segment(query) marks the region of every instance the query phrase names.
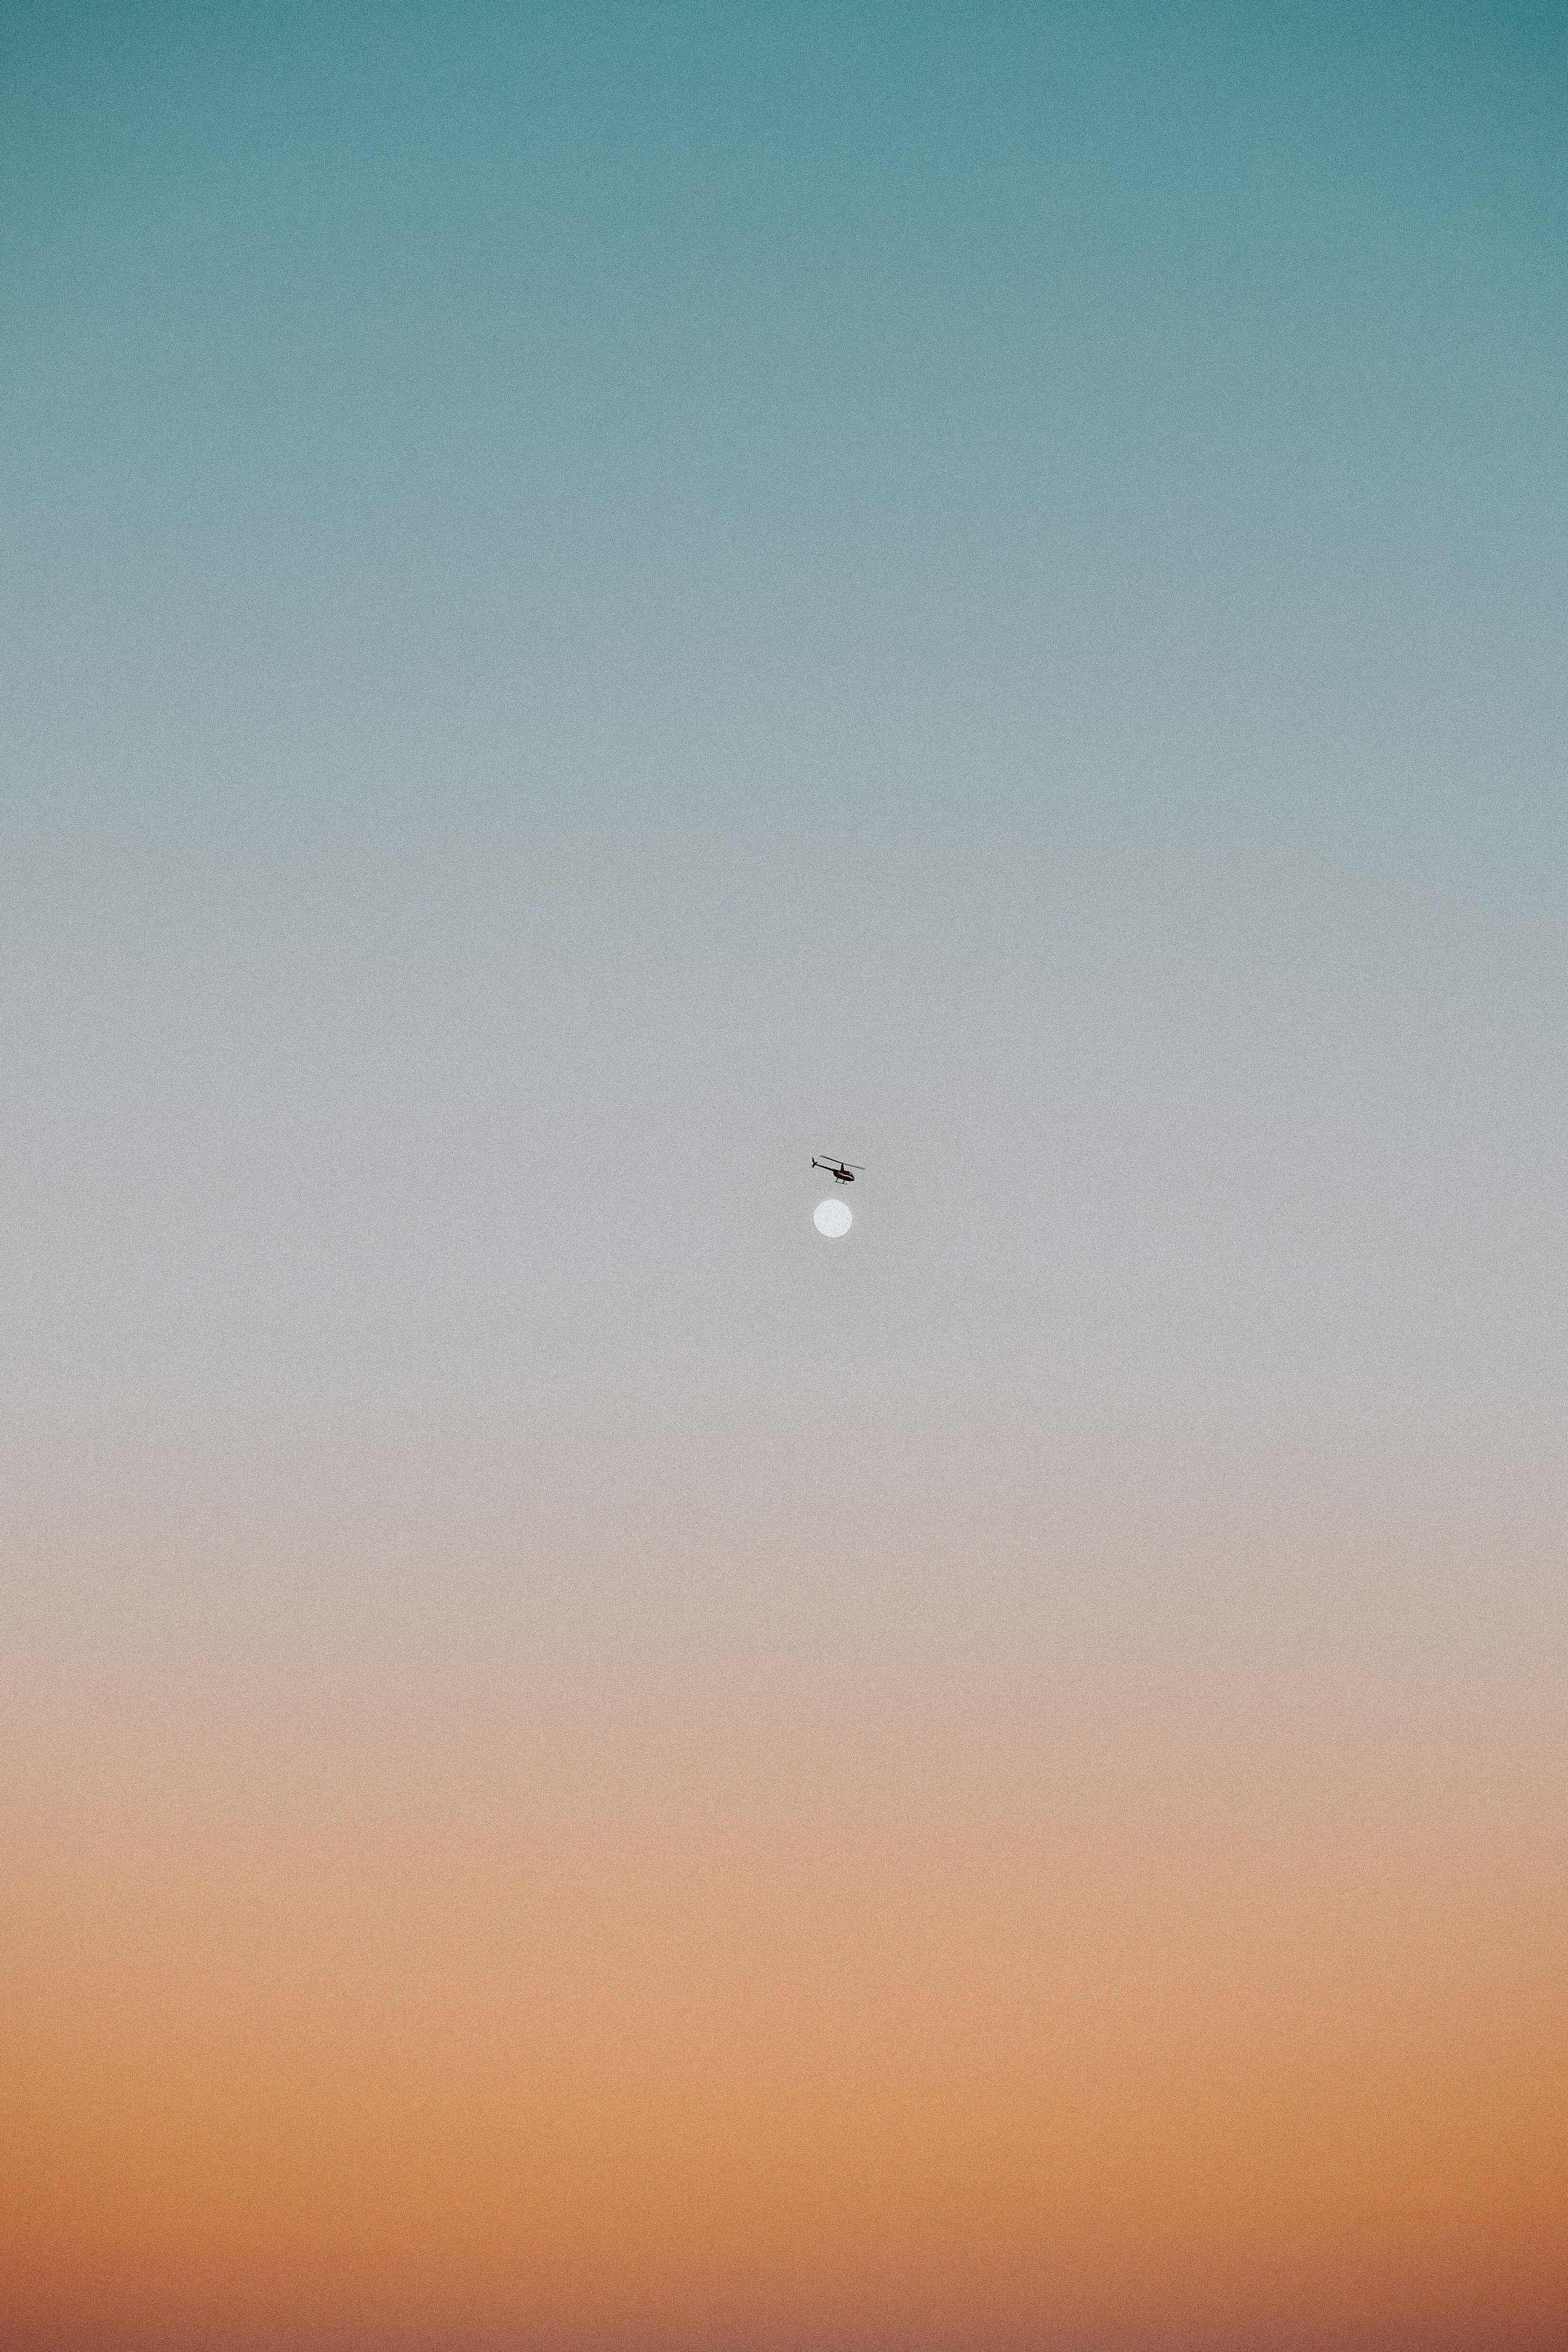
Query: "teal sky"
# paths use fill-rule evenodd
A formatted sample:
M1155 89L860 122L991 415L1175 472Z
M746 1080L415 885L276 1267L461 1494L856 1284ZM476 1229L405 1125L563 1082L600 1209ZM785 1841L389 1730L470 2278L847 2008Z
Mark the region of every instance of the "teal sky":
M1568 810L1563 788L1568 375L1568 39L1550 9L794 6L11 9L0 48L0 625L5 677L0 859L5 1350L20 1656L116 1659L482 1648L526 1605L566 1655L674 1634L717 1655L1018 1637L1059 1606L1083 1652L1247 1672L1327 1648L1336 1676L1497 1672L1526 1694L1557 1638L1564 1379ZM812 1234L814 1149L870 1164L842 1249Z

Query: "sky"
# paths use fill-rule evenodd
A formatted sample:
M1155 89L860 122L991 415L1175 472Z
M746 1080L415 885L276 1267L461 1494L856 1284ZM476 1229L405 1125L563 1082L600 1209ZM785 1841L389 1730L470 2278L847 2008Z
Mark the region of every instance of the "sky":
M5 2352L1545 2352L1568 2332L1568 30L1550 6L644 5L15 5L0 22L0 2334ZM843 1241L813 1230L826 1152L864 1163Z

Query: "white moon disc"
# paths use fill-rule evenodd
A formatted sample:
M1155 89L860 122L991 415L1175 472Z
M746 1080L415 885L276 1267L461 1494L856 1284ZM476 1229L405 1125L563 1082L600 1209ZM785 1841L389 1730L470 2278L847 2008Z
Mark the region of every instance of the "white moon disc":
M817 1229L824 1237L838 1238L847 1234L852 1222L852 1215L846 1203L840 1200L829 1198L821 1202L814 1213L814 1223Z

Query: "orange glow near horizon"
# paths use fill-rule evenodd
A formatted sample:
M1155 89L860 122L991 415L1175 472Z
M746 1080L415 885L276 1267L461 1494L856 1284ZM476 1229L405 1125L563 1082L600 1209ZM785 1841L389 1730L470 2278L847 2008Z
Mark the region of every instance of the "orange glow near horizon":
M3 2343L7 2347L916 2344L1546 2346L1568 2312L1563 2233L1568 2019L1560 1995L1568 1897L1526 1865L1550 1803L1551 1757L1525 1739L1458 1785L1404 1753L1341 1743L1334 1805L1301 1727L1183 1737L1149 1722L1131 1746L1085 1720L966 1753L960 1718L932 1711L914 1744L884 1715L801 1735L738 1716L514 1728L482 1705L465 1729L302 1717L269 1748L256 1716L167 1731L127 1715L73 1742L69 1773L14 1757L11 1782L29 1793L10 1866Z

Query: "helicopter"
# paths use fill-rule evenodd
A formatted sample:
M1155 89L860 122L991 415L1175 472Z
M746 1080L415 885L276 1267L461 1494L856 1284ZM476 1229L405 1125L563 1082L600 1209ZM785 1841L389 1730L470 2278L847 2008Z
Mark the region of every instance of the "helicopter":
M845 1163L841 1160L813 1158L811 1163L812 1169L820 1169L831 1173L836 1183L853 1183L856 1172L863 1172L863 1169L853 1163Z

